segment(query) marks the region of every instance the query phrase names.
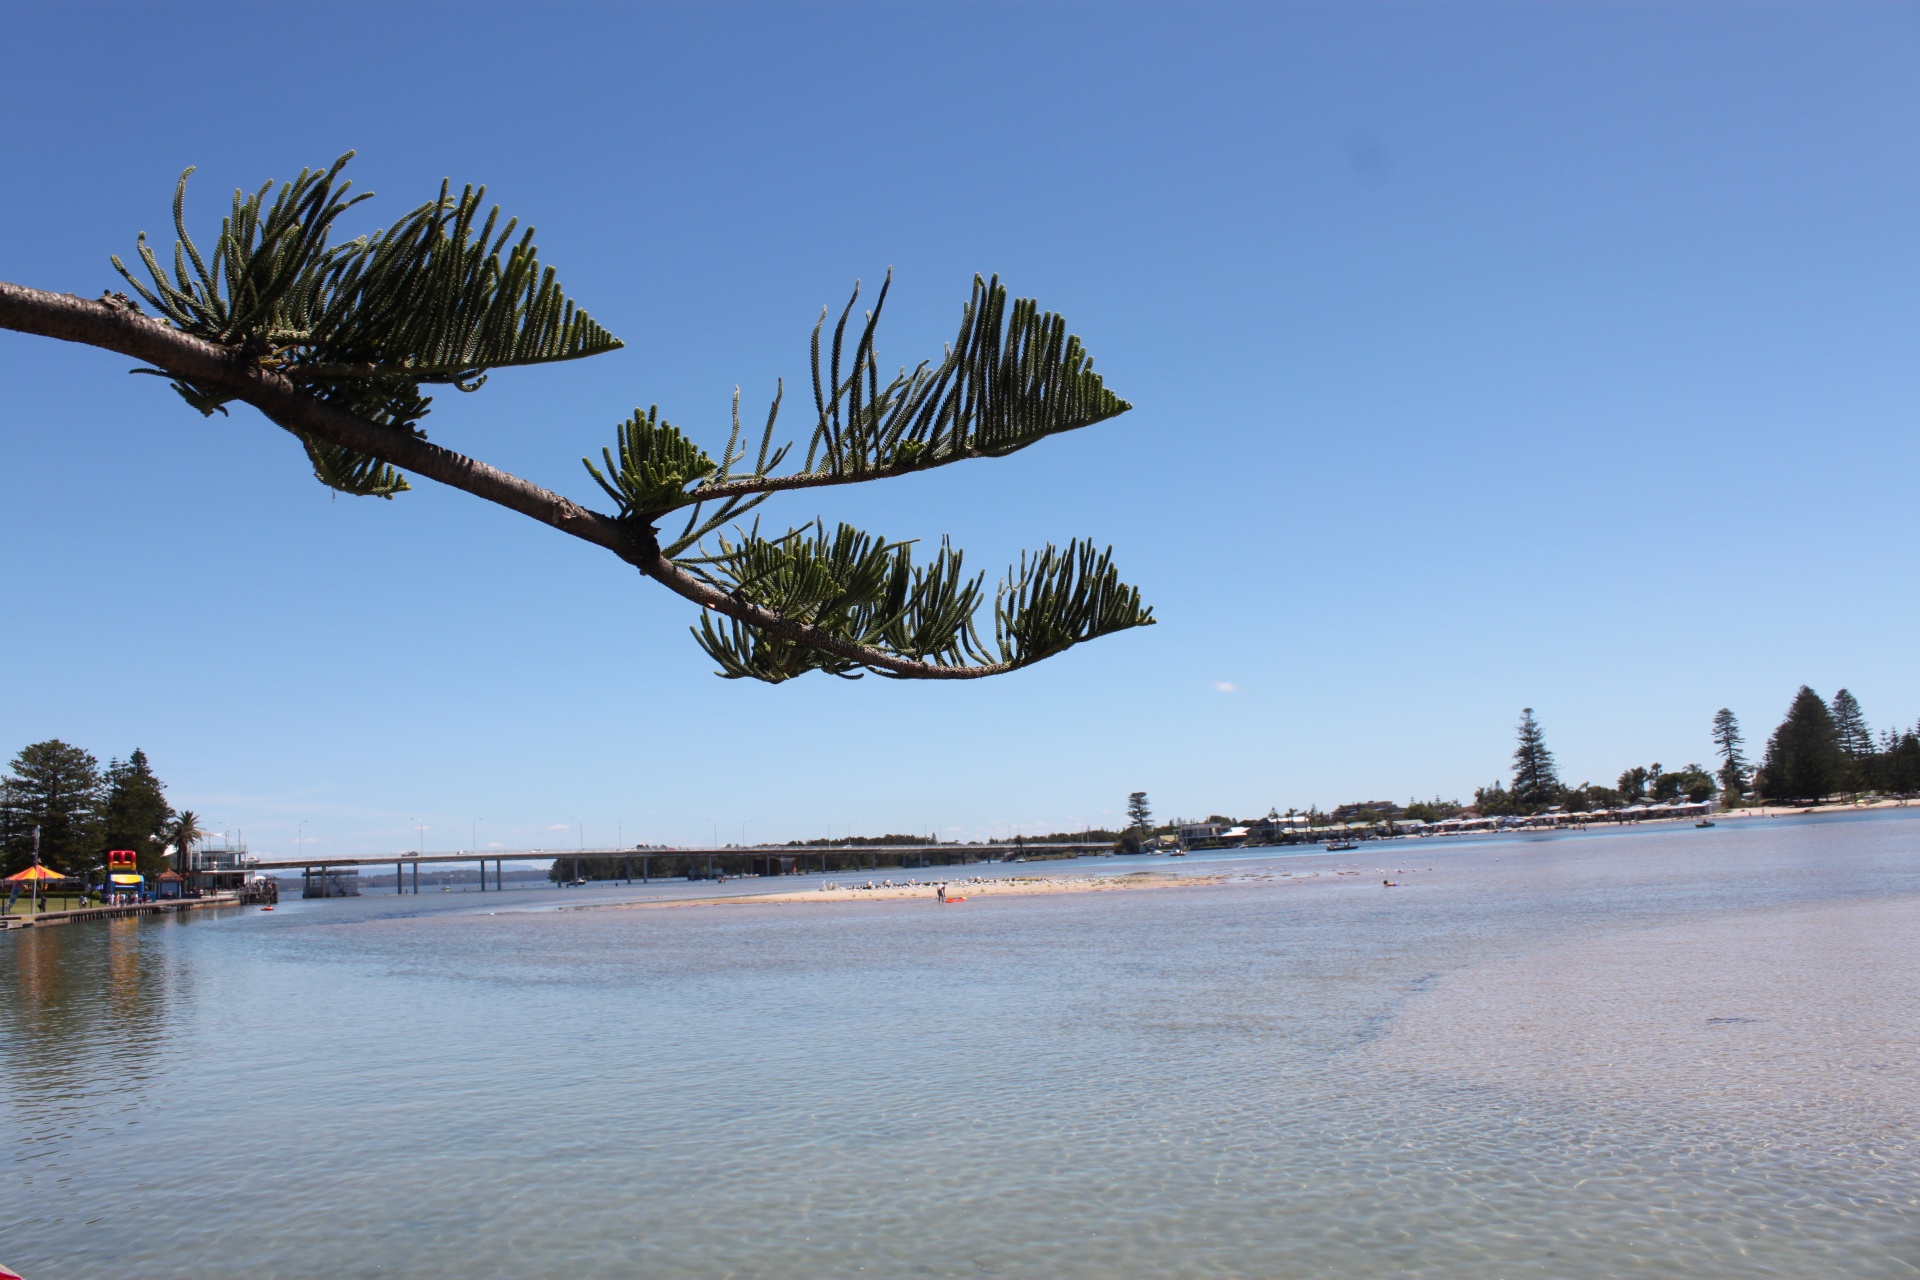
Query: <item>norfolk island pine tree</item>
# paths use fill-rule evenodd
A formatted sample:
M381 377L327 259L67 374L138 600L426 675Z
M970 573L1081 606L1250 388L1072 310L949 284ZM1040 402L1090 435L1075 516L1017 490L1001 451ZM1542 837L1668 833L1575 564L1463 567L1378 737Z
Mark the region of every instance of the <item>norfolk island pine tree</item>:
M776 393L757 443L741 427L736 393L733 432L717 460L652 409L634 412L587 470L615 508L607 514L427 440L422 427L436 385L477 392L490 370L602 356L622 344L565 295L526 230L483 209L484 189L442 190L386 229L335 244L335 221L361 200L339 176L351 153L324 170L303 170L295 181L234 194L231 212L205 256L185 229L183 173L172 206L177 238L170 269L138 238L145 279L111 259L137 299L111 292L94 301L0 281L0 328L81 343L144 361L203 415L247 403L299 441L317 480L340 493L390 499L409 488L404 471L471 493L600 547L703 610L693 637L725 676L778 683L812 671L912 679L968 679L1013 672L1092 639L1154 622L1137 589L1122 583L1107 551L1081 540L1022 555L996 588L990 638L981 635L985 575L965 573L962 552L945 543L916 564L912 544L814 520L769 537L741 519L777 493L893 478L969 459L1003 457L1049 437L1114 418L1132 406L1108 390L1063 319L977 276L955 340L943 356L881 381L874 337L892 279L883 284L863 324L850 327L858 286L829 332L825 310L812 335L813 419L803 462L783 470L794 443L774 443L782 395Z
M1842 688L1836 692L1830 705L1837 744L1846 762L1843 777L1843 787L1856 793L1866 787L1871 758L1876 754L1873 738L1858 700L1849 690Z
M40 861L49 868L67 874L84 874L94 854L104 790L97 759L82 749L55 739L28 745L14 757L0 786L0 871L9 875L32 864L36 847L35 830L39 831L37 846Z
M1143 791L1137 791L1129 794L1126 806L1126 812L1130 828L1148 834L1152 832L1152 815L1147 793Z
M1783 720L1770 737L1759 775L1758 788L1767 799L1818 801L1831 792L1843 781L1847 761L1839 745L1836 729L1828 705L1809 686L1801 686Z
M1718 776L1729 805L1737 802L1745 792L1747 781L1747 763L1742 753L1743 739L1736 716L1729 708L1723 708L1715 713L1712 723L1712 737L1722 761Z
M1537 811L1558 802L1563 790L1552 754L1545 744L1543 732L1534 716L1532 708L1526 707L1517 728L1517 743L1513 758L1514 770L1511 796L1526 811Z

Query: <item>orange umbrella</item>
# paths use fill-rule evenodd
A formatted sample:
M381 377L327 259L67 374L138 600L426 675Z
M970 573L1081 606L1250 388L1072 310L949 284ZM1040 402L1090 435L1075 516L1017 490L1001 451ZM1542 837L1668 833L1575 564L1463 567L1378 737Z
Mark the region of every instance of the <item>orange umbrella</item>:
M39 865L35 865L13 875L4 878L6 882L15 882L61 880L70 878L60 873Z

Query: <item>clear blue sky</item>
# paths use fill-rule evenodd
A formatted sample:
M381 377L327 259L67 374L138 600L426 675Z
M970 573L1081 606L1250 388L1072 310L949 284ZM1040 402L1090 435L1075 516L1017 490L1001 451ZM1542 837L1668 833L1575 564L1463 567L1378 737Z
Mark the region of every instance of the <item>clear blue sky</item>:
M883 361L937 353L978 270L1065 314L1134 413L1002 461L768 506L771 519L850 518L893 536L952 536L985 566L1075 534L1107 539L1162 621L996 682L926 685L813 678L778 688L718 680L686 634L695 611L596 550L427 482L393 503L333 497L310 478L295 442L247 410L205 422L119 357L0 333L1 750L57 735L105 757L145 747L178 803L274 852L305 838L340 854L427 846L510 845L737 839L911 830L977 836L1109 822L1140 787L1164 817L1467 792L1506 772L1519 708L1535 707L1569 781L1609 780L1630 763L1708 760L1710 714L1733 706L1757 748L1799 684L1855 690L1877 728L1920 718L1915 547L1920 547L1920 9L1910 5L1277 5L19 6L0 11L0 278L92 295L141 229L163 236L174 175L198 164L190 217L211 229L229 192L359 148L353 176L382 196L364 225L427 198L443 176L475 183L530 221L570 290L629 345L590 363L500 375L480 395L440 397L434 438L584 499L596 495L578 463L632 407L654 403L717 448L736 383L752 405L804 377L807 332L820 306L895 268Z

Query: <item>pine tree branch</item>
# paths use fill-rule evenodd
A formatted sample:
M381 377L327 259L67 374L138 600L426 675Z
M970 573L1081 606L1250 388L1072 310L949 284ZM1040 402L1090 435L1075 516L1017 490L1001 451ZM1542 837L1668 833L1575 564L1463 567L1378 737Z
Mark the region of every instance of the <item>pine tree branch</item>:
M629 537L611 519L520 478L430 442L401 427L378 424L308 396L283 375L248 359L243 353L190 336L135 311L130 304L110 296L97 301L36 290L0 281L0 327L97 347L147 362L170 376L231 393L295 435L375 455L390 464L479 496L628 558Z
M974 458L1005 457L1051 436L1097 424L1129 411L1130 404L1107 389L1077 337L1069 334L1063 317L1042 311L1033 299L1011 299L996 275L990 282L977 276L957 334L939 362L925 362L881 385L874 345L892 273L854 342L850 367L843 376L842 355L858 287L832 333L826 364L821 360L825 312L813 335L813 386L818 421L799 472L772 476L766 454L780 400L769 415L761 462L750 475L733 476L723 470L671 498L676 506L892 478Z
M307 442L315 441L368 454L387 463L494 503L609 551L683 598L743 623L875 670L918 679L973 679L1000 674L1024 663L1003 662L971 666L944 666L905 659L879 649L853 643L745 601L693 575L662 555L653 528L641 522L617 520L492 466L430 442L402 426L374 422L306 394L285 375L261 364L257 355L202 340L142 314L127 300L111 295L96 301L0 281L0 328L92 346L143 361L171 377L223 392L254 407L272 422Z

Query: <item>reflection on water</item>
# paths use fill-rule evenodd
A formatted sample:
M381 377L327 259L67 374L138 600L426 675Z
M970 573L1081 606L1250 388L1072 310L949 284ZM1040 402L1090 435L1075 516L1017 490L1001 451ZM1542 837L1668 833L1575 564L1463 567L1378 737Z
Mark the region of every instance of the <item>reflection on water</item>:
M166 1055L173 1011L190 998L192 969L172 962L168 924L185 917L164 921L115 920L80 926L34 928L7 935L10 970L0 991L0 1026L8 1081L39 1080L39 1097L86 1099L109 1072L132 1086L148 1081L156 1063Z
M38 1280L150 1273L208 1277L411 1276L1250 1276L1910 1276L1919 1265L1914 1163L1917 1040L1906 998L1919 974L1920 822L1901 816L1414 847L1308 859L1192 860L1252 877L1214 888L1015 899L633 912L531 912L565 893L294 903L277 913L33 930L0 941L0 1065L15 1088L12 1143L0 1161L0 1256Z

